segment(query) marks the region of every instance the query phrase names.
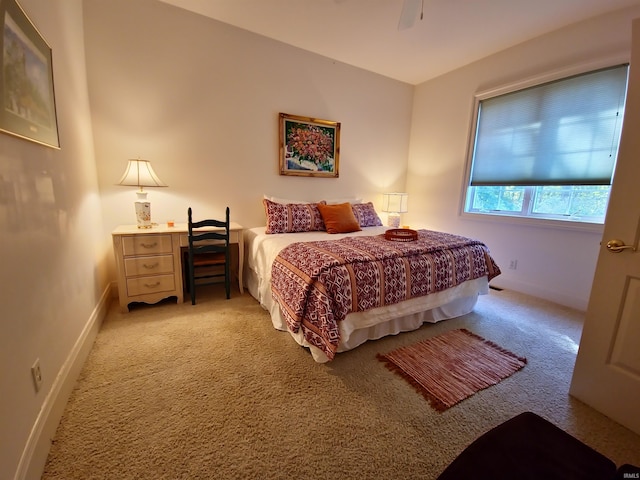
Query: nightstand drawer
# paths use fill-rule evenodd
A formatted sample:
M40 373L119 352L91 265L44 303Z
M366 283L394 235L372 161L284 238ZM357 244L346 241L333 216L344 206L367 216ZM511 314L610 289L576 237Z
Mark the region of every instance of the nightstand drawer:
M128 277L143 275L159 274L168 273L170 274L174 272L173 255L159 255L157 256L131 257L124 259L125 275Z
M123 252L124 256L137 255L141 255L165 253L172 254L172 242L171 235L136 235L134 236L124 236L122 240Z
M175 290L175 283L174 274L169 275L160 275L127 279L126 283L127 285L127 291L129 296L145 295L146 294L162 292L169 292Z

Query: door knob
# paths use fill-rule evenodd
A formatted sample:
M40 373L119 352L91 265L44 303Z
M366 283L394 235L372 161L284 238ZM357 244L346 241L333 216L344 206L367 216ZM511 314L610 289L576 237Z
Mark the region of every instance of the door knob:
M624 241L617 239L613 239L608 242L607 242L606 246L609 251L615 253L619 253L624 250L627 249L631 249L632 251L636 251L636 248L632 246L626 245L625 245Z

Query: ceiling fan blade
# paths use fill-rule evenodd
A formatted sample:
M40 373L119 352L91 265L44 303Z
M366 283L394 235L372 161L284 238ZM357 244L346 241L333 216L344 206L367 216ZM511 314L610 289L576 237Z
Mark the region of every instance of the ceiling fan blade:
M401 14L398 25L398 30L404 30L410 28L414 25L415 21L420 10L422 0L404 0L404 2Z

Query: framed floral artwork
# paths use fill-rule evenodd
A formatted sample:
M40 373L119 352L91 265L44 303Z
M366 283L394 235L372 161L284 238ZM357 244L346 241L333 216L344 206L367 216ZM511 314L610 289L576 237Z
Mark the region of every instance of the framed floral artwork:
M308 176L319 177L330 177L337 178L339 174L339 156L340 126L339 122L324 120L308 117L280 113L279 138L279 157L280 175Z
M16 0L0 1L0 16L2 23L1 49L3 74L0 78L0 95L3 101L3 107L0 111L0 131L54 148L60 148L58 133L53 81L52 52L50 47L19 5Z

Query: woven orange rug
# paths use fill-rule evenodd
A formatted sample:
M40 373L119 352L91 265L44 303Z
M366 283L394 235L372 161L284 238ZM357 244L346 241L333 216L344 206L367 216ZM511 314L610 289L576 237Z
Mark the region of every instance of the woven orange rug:
M388 369L402 376L422 394L436 410L443 411L483 389L496 384L524 367L527 362L526 358L520 357L465 329L458 329L393 351L384 355L378 354L378 358L385 363Z

